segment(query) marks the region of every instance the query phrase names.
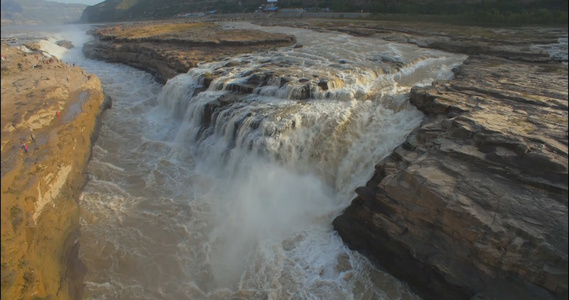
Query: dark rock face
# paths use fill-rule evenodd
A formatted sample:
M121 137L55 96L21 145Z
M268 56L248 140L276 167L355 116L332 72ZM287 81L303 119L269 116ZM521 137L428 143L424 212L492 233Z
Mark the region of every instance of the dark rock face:
M63 47L67 49L72 49L74 46L71 41L67 40L61 40L56 42L57 45Z
M358 195L344 213L334 220L334 227L349 246L362 252L395 275L406 280L426 299L566 299L568 274L568 200L568 118L567 67L563 65L541 65L489 57L473 56L454 72L456 77L449 82L438 82L427 88L413 88L410 101L426 114L425 120L392 155L377 165L375 175L365 186L356 190Z

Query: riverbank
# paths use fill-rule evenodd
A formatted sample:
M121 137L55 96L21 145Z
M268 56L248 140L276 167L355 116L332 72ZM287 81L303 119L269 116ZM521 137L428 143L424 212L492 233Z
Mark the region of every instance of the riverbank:
M33 299L37 298L70 299L80 299L82 280L79 274L71 270L78 270L76 256L73 252L79 225L79 215L78 198L86 179L84 169L90 157L92 143L96 137L103 109L104 97L99 79L95 75L87 74L81 67L69 65L42 51L24 52L21 48L2 45L1 88L1 157L2 161L1 188L1 254L2 280L1 299Z
M178 20L170 21L142 22L125 25L112 25L100 27L90 31L96 40L86 43L83 50L87 57L106 61L126 64L136 68L150 72L158 82L164 83L169 79L181 73L185 73L190 69L195 67L200 63L214 61L226 57L257 51L265 51L295 44L296 40L294 36L282 34L275 34L254 30L229 30L216 23L186 22Z

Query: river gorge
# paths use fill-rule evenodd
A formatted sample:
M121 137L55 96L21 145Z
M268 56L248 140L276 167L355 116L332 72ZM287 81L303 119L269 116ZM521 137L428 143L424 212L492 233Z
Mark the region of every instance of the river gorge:
M89 178L79 198L80 216L79 256L85 268L83 299L417 299L500 298L555 299L567 294L567 64L554 59L552 54L512 43L506 50L487 40L477 48L463 41L425 36L408 31L341 25L318 30L309 24L272 24L277 26L225 21L220 23L224 30L252 30L294 36L288 44L217 57L187 66L188 72L173 71L175 67L139 70L115 61L140 67L160 64L160 52L130 53L125 46L87 42L86 28L60 33L78 46L66 52L62 60L79 65L99 78L105 94L113 99L112 107L103 114L101 129L86 170ZM551 40L567 44L567 29ZM539 121L529 118L536 113L546 117ZM516 201L528 210L521 213ZM495 285L510 287L508 293Z

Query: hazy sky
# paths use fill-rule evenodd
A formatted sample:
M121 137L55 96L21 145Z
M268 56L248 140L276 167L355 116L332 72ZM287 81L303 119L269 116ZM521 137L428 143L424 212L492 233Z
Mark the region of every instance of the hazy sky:
M90 5L94 5L102 2L105 0L46 0L51 2L68 3L76 3Z

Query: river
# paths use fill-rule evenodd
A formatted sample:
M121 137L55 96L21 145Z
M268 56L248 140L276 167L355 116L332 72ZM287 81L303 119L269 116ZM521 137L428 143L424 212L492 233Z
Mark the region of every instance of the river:
M65 27L57 33L58 37L71 40L76 47L68 51L52 48L51 53L58 52L64 61L77 64L100 78L105 93L113 98L113 107L104 114L102 128L87 169L89 180L80 197L81 215L80 257L87 267L84 299L419 299L406 285L372 265L366 258L347 248L332 227L332 221L355 197L354 189L366 183L373 173L374 165L392 152L421 121L424 115L408 102L410 87L452 78L452 68L461 64L466 56L376 39L282 27L260 27L244 22L224 23L227 28L249 28L294 34L302 46L236 56L201 65L168 81L165 85L157 84L148 73L127 66L86 59L80 47L87 40L86 27ZM231 92L232 86L243 82L255 74L279 73L301 81L307 78L327 78L328 90L313 90L308 100L300 100L298 85L270 82L246 95ZM216 73L216 78L206 89L203 78ZM212 107L218 107L212 115L205 112Z

